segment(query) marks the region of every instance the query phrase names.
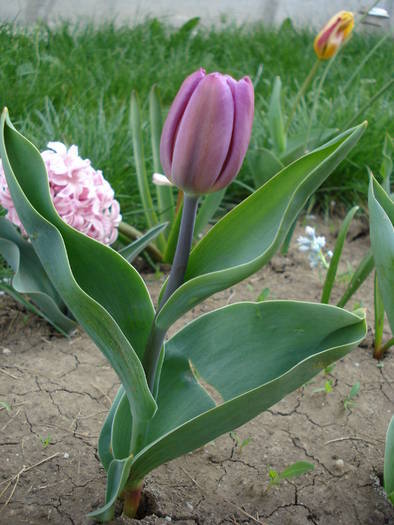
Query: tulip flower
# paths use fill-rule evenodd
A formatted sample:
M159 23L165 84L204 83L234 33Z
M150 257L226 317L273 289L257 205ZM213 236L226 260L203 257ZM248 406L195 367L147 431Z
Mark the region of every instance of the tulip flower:
M254 92L250 77L245 77L238 81L229 76L218 73L207 74L201 68L185 79L171 107L163 129L160 146L161 162L166 176L174 184L189 194L199 195L220 190L229 184L236 176L241 166L248 147L251 134L254 109Z
M341 11L334 15L317 35L314 42L314 49L319 60L326 60L332 58L336 53L340 47L349 37L354 26L354 20L353 13L346 11Z

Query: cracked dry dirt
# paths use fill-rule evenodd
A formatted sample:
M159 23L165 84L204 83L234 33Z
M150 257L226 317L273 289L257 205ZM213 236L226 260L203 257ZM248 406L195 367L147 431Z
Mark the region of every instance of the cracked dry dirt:
M372 358L372 337L370 333L360 347L334 367L329 376L322 374L254 420L237 431L237 437L226 435L196 451L157 469L146 479L146 492L151 502L147 516L135 524L193 524L338 525L368 524L379 525L394 523L393 511L382 492L379 479L382 473L385 432L393 409L394 360L392 351L384 360L381 369ZM8 403L12 410L0 409L0 494L8 486L0 500L0 524L5 525L80 525L90 523L85 514L104 502L105 476L97 457L97 440L102 423L118 386L117 378L100 353L81 330L70 340L59 337L46 325L4 296L0 298L0 400ZM231 289L216 295L189 314L188 319L212 308L243 299L254 301L263 288L270 287L272 298L288 298L318 301L321 287L317 273L309 269L306 258L293 248L287 257L276 256L264 270ZM287 481L267 490L269 467L279 470L300 459L315 464L314 471L295 480ZM359 223L351 230L344 258L354 266L368 247L368 239ZM368 280L349 307L358 299L368 308L369 324L372 320L372 279ZM344 410L343 401L356 381L362 383L354 408ZM155 299L161 285L152 275L146 275L146 281ZM321 223L317 228L327 236L329 245L333 246L335 235ZM330 378L334 387L329 394L315 392ZM251 439L240 451L236 439ZM117 525L135 522L119 517L114 521ZM13 476L10 486L3 482Z

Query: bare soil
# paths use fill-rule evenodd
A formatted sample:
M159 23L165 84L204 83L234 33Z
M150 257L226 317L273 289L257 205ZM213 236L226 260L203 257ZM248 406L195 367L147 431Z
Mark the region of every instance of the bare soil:
M191 525L245 524L284 525L381 525L394 523L394 513L381 488L385 434L393 409L394 358L391 352L379 365L372 357L372 330L361 346L340 362L327 374L322 374L237 431L235 435L226 435L198 450L161 467L148 476L145 487L146 516L137 521L118 516L113 524L163 524L173 523ZM9 404L12 410L0 407L0 523L6 525L79 525L91 523L86 514L104 502L105 475L97 456L97 439L104 419L118 386L117 378L101 354L81 330L69 340L59 336L47 325L3 295L0 299L0 400ZM285 298L319 301L321 286L318 271L310 269L306 257L298 252L294 241L288 256L276 256L266 268L240 284L211 298L188 314L180 323L218 306L242 300L255 300L263 288L270 288L270 298ZM369 241L363 226L360 222L352 227L344 253L344 260L354 268L368 248ZM284 481L278 486L268 488L270 468L280 471L293 462L302 460L315 464L315 470L295 480ZM373 325L373 301L371 277L348 306L352 307L357 301L367 308L369 323ZM318 231L326 235L329 246L333 247L339 222L329 227L320 221ZM362 385L353 408L345 409L343 402L357 380ZM156 299L163 278L145 275L148 286ZM332 392L317 392L329 379L332 383ZM345 285L340 282L333 298L334 302ZM348 271L345 264L339 273ZM385 339L391 335L386 327Z

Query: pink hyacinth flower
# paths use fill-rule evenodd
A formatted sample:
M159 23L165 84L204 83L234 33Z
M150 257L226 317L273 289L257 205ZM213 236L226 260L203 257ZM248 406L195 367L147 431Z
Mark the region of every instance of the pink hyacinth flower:
M67 149L65 145L59 142L48 142L48 150L41 152L47 171L51 196L54 205L58 213L66 223L88 236L106 244L111 244L117 239L118 229L121 218L119 203L114 198L114 192L109 183L104 178L100 170L94 170L89 159L82 159L78 154L78 148L74 145ZM6 218L19 227L22 233L26 234L14 207L0 160L0 205L7 210Z

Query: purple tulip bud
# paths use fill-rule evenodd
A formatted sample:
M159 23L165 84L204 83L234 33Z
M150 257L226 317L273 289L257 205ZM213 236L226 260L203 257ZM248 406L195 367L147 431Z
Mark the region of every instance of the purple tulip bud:
M254 93L253 86L248 76L236 82L232 77L218 73L205 74L205 70L200 69L185 79L171 107L162 132L160 148L161 162L166 176L174 184L186 192L197 195L217 191L228 185L236 176L241 166L248 147L252 128L254 109Z

